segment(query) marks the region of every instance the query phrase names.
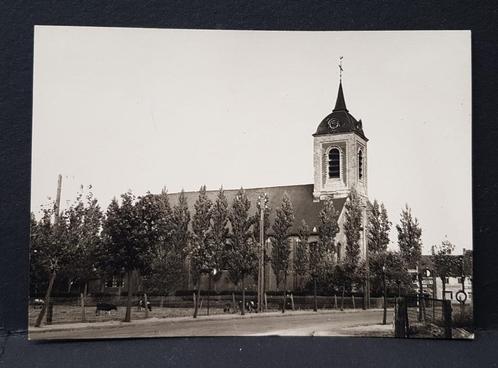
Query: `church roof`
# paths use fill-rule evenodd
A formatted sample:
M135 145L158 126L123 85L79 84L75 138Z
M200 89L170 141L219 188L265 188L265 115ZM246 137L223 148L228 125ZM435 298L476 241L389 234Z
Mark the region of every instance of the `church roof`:
M249 212L251 217L256 211L256 205L260 194L266 193L269 201L268 204L271 209L270 218L270 224L274 224L275 214L275 210L281 206L282 197L286 191L293 205L295 218L294 224L290 231L291 235L296 235L303 219L305 220L311 231L314 227L318 227L320 220L319 215L324 203L323 201L318 202L314 202L313 197L313 184L305 184L302 185L266 187L245 189L245 192L251 204ZM185 192L191 216L195 213L194 204L198 197L199 192ZM338 214L341 214L346 198L333 199L334 206ZM238 189L230 189L224 191L230 207ZM179 193L169 193L168 195L171 206L174 206L178 201ZM208 198L214 202L217 196L218 190L207 191Z
M364 134L361 120L357 121L349 112L346 106L342 85L342 81L340 83L335 107L331 113L322 120L313 136L333 134L349 133L354 132L364 139L368 140Z

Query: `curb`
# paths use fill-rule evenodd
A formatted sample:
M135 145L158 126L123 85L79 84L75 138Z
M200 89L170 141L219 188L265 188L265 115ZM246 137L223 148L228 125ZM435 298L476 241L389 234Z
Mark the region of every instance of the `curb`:
M304 316L320 314L329 314L369 312L383 311L380 309L369 309L367 310L359 309L353 310L324 310L315 312L311 311L300 312L298 311L284 313L278 312L267 312L263 314L247 314L243 316L239 314L225 315L213 315L213 317L205 318L205 316L195 319L192 317L174 317L160 318L154 317L146 319L133 320L130 322L116 321L88 323L82 326L68 326L64 327L64 323L60 326L47 328L47 327L36 328L31 326L28 329L28 336L32 334L34 335L43 334L49 332L72 331L94 329L119 328L132 326L136 325L156 323L173 323L188 322L195 323L198 321L217 321L228 320L275 317L282 318L300 315Z

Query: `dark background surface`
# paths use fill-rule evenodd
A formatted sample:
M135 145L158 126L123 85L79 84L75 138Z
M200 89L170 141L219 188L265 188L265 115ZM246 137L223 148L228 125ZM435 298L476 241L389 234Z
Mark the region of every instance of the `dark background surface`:
M0 199L0 366L17 367L70 367L243 366L316 366L320 365L349 366L498 366L498 271L498 252L495 243L498 222L495 213L497 200L496 145L498 134L496 113L497 99L497 7L494 1L333 1L192 1L105 1L101 0L69 1L4 1L0 1ZM472 30L473 100L473 140L474 296L474 308L478 330L476 342L347 338L288 337L232 338L173 338L44 343L27 341L27 308L32 90L33 25L57 25L168 28L294 30ZM373 55L366 55L365 60L373 62Z

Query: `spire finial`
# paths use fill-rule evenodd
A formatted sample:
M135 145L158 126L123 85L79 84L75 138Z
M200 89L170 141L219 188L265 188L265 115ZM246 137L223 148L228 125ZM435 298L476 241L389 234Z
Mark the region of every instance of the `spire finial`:
M340 56L339 71L340 69L340 82L342 82L342 75L343 69L342 64L343 56Z

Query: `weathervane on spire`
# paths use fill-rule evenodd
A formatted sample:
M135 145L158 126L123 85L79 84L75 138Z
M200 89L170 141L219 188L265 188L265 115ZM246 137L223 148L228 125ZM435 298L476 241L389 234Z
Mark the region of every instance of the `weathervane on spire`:
M340 82L342 82L342 74L343 70L342 63L343 56L340 56L340 61L339 65L340 73Z

